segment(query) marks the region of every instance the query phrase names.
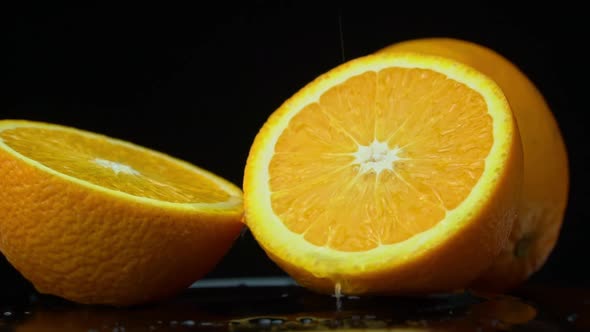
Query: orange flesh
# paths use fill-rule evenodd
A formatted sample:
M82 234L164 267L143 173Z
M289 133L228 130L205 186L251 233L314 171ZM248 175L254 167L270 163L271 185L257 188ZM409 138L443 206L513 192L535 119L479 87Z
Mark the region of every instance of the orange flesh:
M98 136L82 136L63 131L57 131L49 129L21 127L0 132L0 139L15 151L56 171L97 185L136 196L177 203L211 203L225 201L230 197L213 182L191 170L184 168L165 158L141 150L119 145ZM174 177L166 176L174 173Z
M447 212L457 207L468 195L480 177L493 142L492 121L482 96L467 86L434 71L423 69L389 68L376 72L370 71L351 78L325 92L318 102L310 104L293 117L277 141L269 167L271 198L273 211L291 231L302 234L309 243L342 251L365 251L381 245L397 243L429 229L444 218Z

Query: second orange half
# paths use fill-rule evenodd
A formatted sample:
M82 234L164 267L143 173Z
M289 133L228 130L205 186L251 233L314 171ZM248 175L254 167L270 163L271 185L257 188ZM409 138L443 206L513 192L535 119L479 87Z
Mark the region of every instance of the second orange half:
M517 127L510 108L501 90L491 79L467 66L445 58L408 53L398 54L377 54L355 59L324 74L295 94L273 113L255 138L246 166L244 184L246 222L257 240L272 259L302 285L321 292L332 292L337 285L347 294L380 293L407 293L441 291L462 287L489 266L506 242L515 216L522 178L522 151Z

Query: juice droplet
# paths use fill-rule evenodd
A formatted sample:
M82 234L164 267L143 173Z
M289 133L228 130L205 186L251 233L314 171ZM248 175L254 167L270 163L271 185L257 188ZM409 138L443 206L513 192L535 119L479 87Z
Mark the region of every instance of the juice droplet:
M343 295L341 289L341 283L336 281L334 291L334 295L336 299L336 309L337 311L341 311L342 305L342 297Z
M195 326L195 321L191 320L186 320L182 322L181 325L184 326L190 327Z

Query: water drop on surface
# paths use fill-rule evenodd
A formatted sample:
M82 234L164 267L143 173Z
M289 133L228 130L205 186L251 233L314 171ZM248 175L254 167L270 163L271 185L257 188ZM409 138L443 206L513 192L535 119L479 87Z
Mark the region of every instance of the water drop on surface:
M174 320L169 322L170 326L174 326L178 325L178 321Z
M263 326L267 326L271 325L271 320L266 318L265 318L258 320L258 325Z
M8 311L7 311L2 314L6 317L8 317L12 316L12 312Z
M186 320L182 322L181 325L184 326L190 327L195 326L195 321L191 320Z
M313 320L312 318L307 318L307 317L305 318L301 318L298 320L302 323L301 324L305 325L310 324L314 321Z
M567 317L567 321L571 323L575 322L578 318L578 314L577 313L573 313L571 314Z

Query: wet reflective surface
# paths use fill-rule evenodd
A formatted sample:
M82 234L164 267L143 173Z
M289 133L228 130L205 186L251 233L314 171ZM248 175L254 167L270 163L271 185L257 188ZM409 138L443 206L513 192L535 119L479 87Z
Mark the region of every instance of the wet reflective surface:
M342 295L339 311L336 297L316 294L297 286L278 283L266 285L221 287L212 283L189 289L179 296L161 303L131 308L119 308L78 305L54 297L35 294L15 300L0 302L0 331L110 331L114 332L135 331L328 331L336 330L363 331L590 331L590 289L526 286L509 295L497 295L466 292L418 297L378 297L372 296L358 297Z

